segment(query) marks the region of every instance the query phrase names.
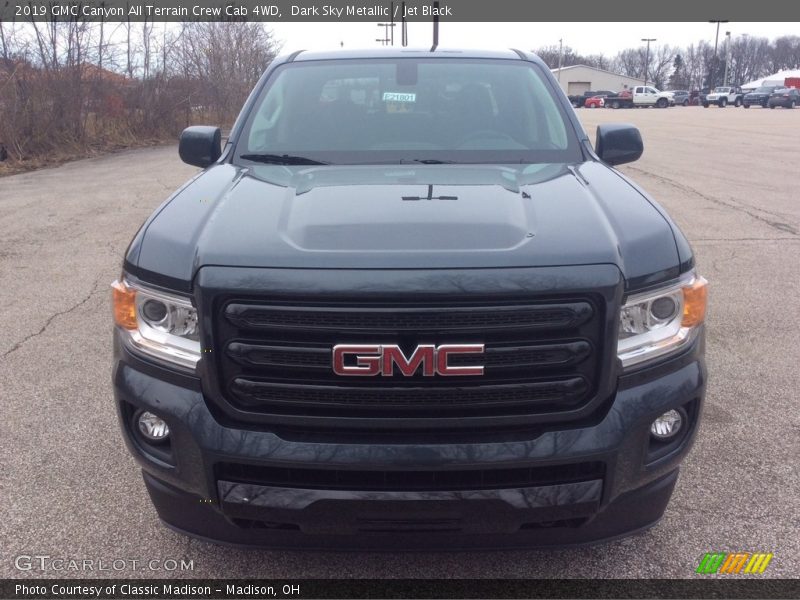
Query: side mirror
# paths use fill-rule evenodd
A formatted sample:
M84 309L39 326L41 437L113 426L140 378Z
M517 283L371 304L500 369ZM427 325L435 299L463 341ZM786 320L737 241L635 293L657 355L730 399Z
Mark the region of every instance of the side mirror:
M185 163L203 168L207 167L217 161L221 154L221 132L218 127L206 126L193 126L185 129L181 134L179 142L179 156Z
M635 126L628 124L602 124L597 127L595 150L600 159L610 165L617 165L637 161L643 153L643 143L640 132Z

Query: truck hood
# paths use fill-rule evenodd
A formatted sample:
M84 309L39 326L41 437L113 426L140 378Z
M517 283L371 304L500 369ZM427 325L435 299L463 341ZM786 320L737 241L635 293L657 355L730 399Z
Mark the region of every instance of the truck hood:
M576 166L538 165L519 167L461 165L288 167L268 165L243 168L228 164L214 166L194 178L161 207L142 228L129 249L126 262L129 267L171 279L191 282L198 269L207 265L247 267L309 268L475 268L574 265L609 263L617 265L628 279L674 276L680 261L672 228L660 211L619 173L596 161Z

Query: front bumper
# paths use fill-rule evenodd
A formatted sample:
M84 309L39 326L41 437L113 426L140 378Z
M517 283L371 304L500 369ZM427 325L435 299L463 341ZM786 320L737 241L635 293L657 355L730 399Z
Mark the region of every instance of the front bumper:
M594 422L568 428L552 427L509 440L464 442L383 444L285 436L263 429L242 429L224 424L204 397L199 380L169 371L134 357L116 340L114 390L126 443L144 470L145 483L161 519L172 528L199 537L230 544L314 548L425 548L549 546L594 542L630 534L655 524L664 512L677 478L679 465L694 440L705 389L702 334L682 355L620 379L615 396ZM137 409L153 411L167 422L171 430L169 447L151 448L138 437L130 424ZM659 414L678 406L686 409L690 423L675 442L661 447L650 440L649 425ZM346 484L312 482L303 486L288 476L279 482L241 476L249 470L283 474L340 473ZM440 479L481 472L480 482L473 476L468 484L429 488L418 485L427 475ZM533 485L514 483L514 477L545 471L550 479ZM407 489L384 485L400 472L415 482ZM236 477L221 466L239 465ZM359 472L372 482L359 488ZM377 472L383 473L382 485L373 485ZM560 472L572 474L560 482Z

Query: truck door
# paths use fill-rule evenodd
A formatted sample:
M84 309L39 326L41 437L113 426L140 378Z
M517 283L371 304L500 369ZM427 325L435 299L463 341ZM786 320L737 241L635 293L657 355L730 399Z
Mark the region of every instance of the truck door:
M637 86L634 92L633 101L635 105L647 105L655 103L655 94L651 94L648 87L641 86Z

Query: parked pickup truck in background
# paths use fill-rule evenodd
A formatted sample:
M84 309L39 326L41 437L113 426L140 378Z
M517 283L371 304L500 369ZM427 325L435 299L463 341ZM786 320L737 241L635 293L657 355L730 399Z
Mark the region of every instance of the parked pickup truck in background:
M675 104L674 97L671 92L660 91L654 87L648 86L637 86L633 88L633 92L627 91L622 92L613 98L607 98L605 103L607 107L616 109L624 108L654 106L660 108L666 108Z
M616 96L615 92L607 90L599 90L597 91L587 91L580 95L569 95L568 98L573 108L578 108L585 107L588 99L598 97Z
M736 87L723 86L714 88L712 92L707 95L702 105L707 108L713 104L717 105L722 108L726 107L729 104L739 107L743 102L744 94L740 88Z
M180 137L179 156L200 171L152 214L127 249L119 279L114 284L114 391L123 437L139 464L158 515L170 528L230 544L323 548L440 548L563 545L615 538L655 525L663 514L698 428L705 393L704 330L706 287L686 238L655 199L615 167L640 158L643 138L633 125L602 123L593 145L550 70L538 57L520 51L407 51L387 48L382 51L296 52L271 62L223 144L219 127L191 126ZM137 498L126 502L127 517L140 523L151 515ZM692 526L672 518L662 537ZM653 105L668 100L653 90Z

